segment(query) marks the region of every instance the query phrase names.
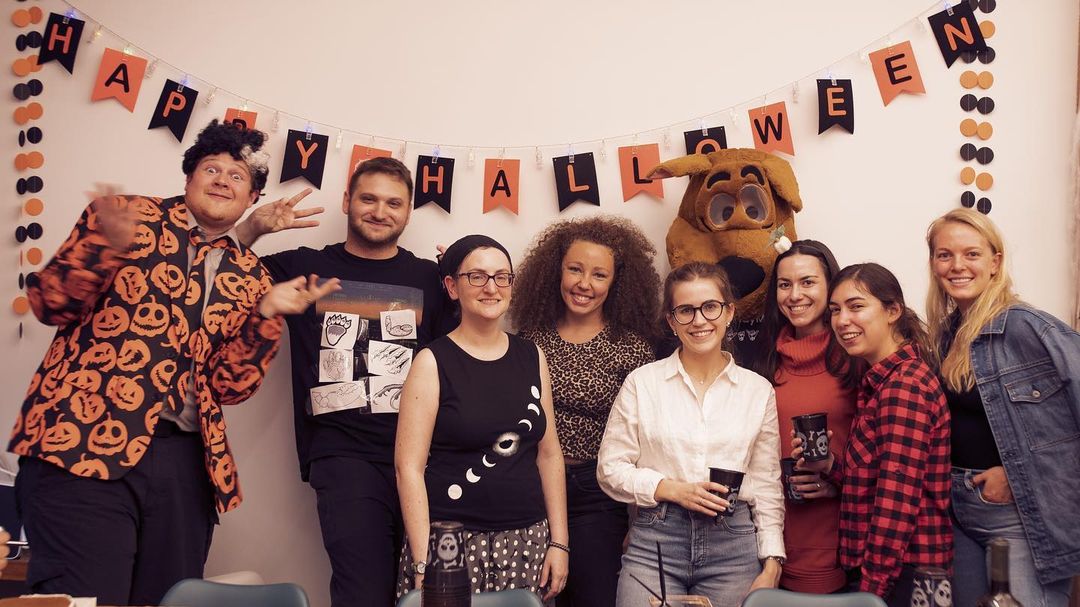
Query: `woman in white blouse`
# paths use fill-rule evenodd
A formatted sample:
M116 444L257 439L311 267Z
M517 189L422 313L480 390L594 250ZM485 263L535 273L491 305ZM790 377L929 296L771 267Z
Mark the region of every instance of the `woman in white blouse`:
M638 506L619 580L617 606L638 607L649 604L650 590L658 593L657 542L663 553L667 594L696 594L708 597L716 607L737 606L752 589L777 587L785 555L783 537L784 510L778 457L779 437L774 391L769 381L737 365L722 344L735 310L730 284L724 271L713 264L691 263L673 270L665 280L663 308L668 324L682 345L671 357L640 367L628 376L613 407L599 451L597 476L600 485L612 498ZM728 507L727 487L709 481L709 467L745 472L732 515L715 518Z

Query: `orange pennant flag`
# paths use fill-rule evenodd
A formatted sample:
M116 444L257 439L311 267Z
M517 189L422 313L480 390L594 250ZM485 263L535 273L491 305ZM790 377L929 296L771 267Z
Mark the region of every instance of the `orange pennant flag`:
M869 54L875 76L883 102L886 106L902 92L919 93L925 93L925 89L912 47L909 41L893 45Z
M620 147L618 150L624 203L640 193L647 193L661 200L664 196L662 181L647 179L643 176L649 174L660 162L659 144L654 144Z
M483 213L487 213L499 207L504 207L517 216L519 209L519 181L520 159L513 159L490 158L485 160Z
M134 109L147 65L146 59L109 48L105 48L104 52L92 93L91 101L97 101L111 98L115 98L132 113Z
M246 129L254 129L256 124L257 116L257 112L236 108L227 108L224 120L225 123L240 126Z
M755 148L766 152L779 151L793 156L795 155L789 119L786 109L786 101L748 110Z
M391 151L360 145L354 145L351 156L348 171L346 175L346 191L348 190L353 173L360 163L375 157L392 157Z

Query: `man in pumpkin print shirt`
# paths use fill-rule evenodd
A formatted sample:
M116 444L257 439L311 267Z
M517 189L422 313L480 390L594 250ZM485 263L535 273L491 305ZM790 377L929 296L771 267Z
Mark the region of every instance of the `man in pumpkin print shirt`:
M395 340L393 323L387 326L379 312L410 309L415 316L415 339L392 342L418 349L452 329L456 320L450 311L436 264L397 245L408 223L412 206L412 175L407 167L397 159L377 157L360 163L352 173L340 207L347 220L345 241L316 249L302 247L262 257L274 280L314 271L341 279L342 290L319 303L319 307L288 318L293 377L293 400L296 440L301 476L315 491L324 544L332 567L330 590L332 607L392 607L403 529L393 463L394 442L398 415L394 412L369 413L353 408L334 410L311 405L311 389L333 389L320 374L320 357L324 355L320 338L321 318L340 312L357 312L367 326L370 341ZM250 243L263 234L291 228L307 227L317 223L303 218L321 212L320 208L294 209L305 192L292 199L264 206L236 227L243 242ZM392 390L400 390L401 382L394 380L369 389L373 401ZM364 339L358 339L350 348L364 349Z
M301 313L313 301L337 288L335 280L316 287L314 275L273 285L256 256L236 239L234 224L258 198L268 174L263 133L214 122L207 126L184 155L185 194L167 199L138 196L103 196L90 203L53 259L28 281L28 297L37 318L58 328L19 413L8 449L22 456L14 490L33 554L26 579L35 592L97 597L101 605L157 604L171 585L183 578L201 577L217 514L236 507L241 499L235 464L226 440L222 406L240 403L256 391L277 348L284 314Z

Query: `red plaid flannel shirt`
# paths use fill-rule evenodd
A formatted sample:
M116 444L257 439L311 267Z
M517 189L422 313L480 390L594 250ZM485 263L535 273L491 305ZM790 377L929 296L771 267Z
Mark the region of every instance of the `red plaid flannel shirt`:
M842 485L840 520L840 562L844 568L861 570L860 590L886 597L904 565L941 567L951 572L953 541L950 517L950 415L936 375L911 345L906 345L868 370L859 391L856 411L845 453L837 459L830 476Z

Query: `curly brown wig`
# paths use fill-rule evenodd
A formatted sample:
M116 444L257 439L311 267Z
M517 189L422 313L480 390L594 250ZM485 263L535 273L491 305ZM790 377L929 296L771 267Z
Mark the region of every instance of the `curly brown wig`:
M560 292L562 259L573 242L581 240L609 247L614 253L615 277L603 306L604 319L616 340L629 330L650 341L654 336L659 307L660 279L653 265L656 249L636 226L626 218L615 216L593 216L554 222L537 236L516 272L515 291L509 310L512 321L518 330L542 330L554 327L566 311Z

